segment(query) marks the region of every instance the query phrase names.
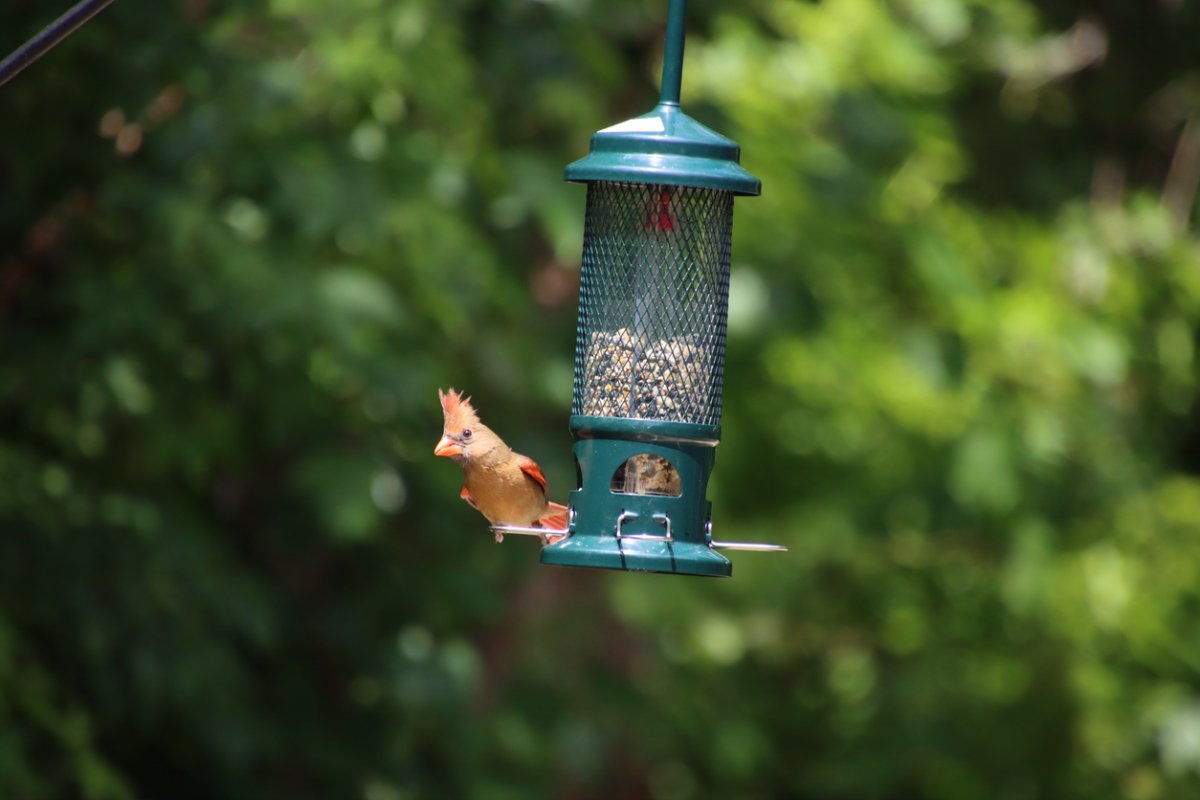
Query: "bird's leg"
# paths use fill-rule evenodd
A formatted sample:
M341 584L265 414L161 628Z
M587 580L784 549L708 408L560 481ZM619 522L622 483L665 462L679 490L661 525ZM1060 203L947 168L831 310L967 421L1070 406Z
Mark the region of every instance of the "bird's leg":
M566 538L566 534L558 532L548 528L540 522L534 522L533 527L538 528L540 541L543 547L554 544Z

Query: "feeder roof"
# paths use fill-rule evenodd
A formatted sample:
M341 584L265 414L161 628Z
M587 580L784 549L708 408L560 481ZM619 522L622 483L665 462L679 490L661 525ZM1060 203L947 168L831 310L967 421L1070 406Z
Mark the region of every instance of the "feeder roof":
M599 181L677 185L730 191L739 195L760 195L762 182L739 165L740 149L736 143L701 124L687 115L674 103L663 102L646 114L601 130L592 136L590 154L566 167L565 180L584 183Z

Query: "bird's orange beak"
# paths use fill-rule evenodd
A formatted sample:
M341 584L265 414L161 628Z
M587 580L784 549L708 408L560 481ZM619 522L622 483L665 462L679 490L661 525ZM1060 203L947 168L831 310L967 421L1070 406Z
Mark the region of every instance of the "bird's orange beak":
M434 452L435 456L457 456L462 455L462 450L460 445L447 435L443 435L435 447Z

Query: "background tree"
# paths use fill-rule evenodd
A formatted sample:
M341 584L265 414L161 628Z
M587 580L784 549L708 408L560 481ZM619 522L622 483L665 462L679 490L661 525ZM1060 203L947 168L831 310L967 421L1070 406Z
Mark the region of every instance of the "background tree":
M593 131L651 107L665 4L658 1L286 0L252 3L117 4L0 93L0 789L12 798L733 798L1082 800L1192 798L1200 787L1200 451L1195 420L1200 259L1194 228L1200 160L1197 5L957 0L693 1L683 96L690 113L737 140L764 196L738 203L723 439L712 491L721 536L786 542L789 556L738 556L733 582L538 568L534 547L497 546L458 496L458 472L430 455L441 426L436 387L463 386L517 449L535 456L561 495L572 484L567 417L584 190L560 180ZM19 0L0 15L0 51L14 48L57 11Z

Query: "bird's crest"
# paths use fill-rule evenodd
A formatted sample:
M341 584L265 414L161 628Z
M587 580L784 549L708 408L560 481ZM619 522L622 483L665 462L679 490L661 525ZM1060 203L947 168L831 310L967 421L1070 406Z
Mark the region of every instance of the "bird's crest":
M450 428L460 428L482 424L468 397L464 397L452 387L448 391L438 390L439 399L444 415L445 427Z

